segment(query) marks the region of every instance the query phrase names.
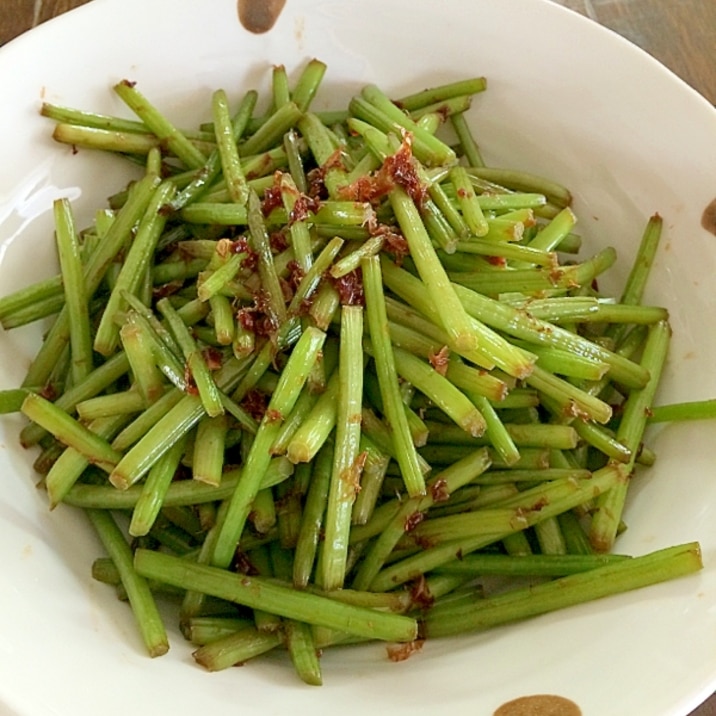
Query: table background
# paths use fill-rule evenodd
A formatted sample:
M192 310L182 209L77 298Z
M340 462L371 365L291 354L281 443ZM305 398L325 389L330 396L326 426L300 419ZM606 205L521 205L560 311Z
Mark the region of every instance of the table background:
M592 19L624 36L658 59L712 103L716 105L716 0L553 0ZM91 0L0 0L0 46L21 33L47 20L86 3ZM691 714L691 716L716 716L716 694Z

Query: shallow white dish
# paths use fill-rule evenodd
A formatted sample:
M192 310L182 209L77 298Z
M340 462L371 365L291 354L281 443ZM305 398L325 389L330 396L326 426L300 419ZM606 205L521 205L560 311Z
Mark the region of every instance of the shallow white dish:
M543 0L452 0L448 2L289 0L275 27L265 35L251 35L240 26L233 0L96 0L15 40L0 51L0 83L3 89L0 177L0 290L2 294L55 272L50 209L53 197L71 196L80 224L121 184L122 162L85 151L75 155L50 140L51 125L36 114L41 100L112 113L125 111L109 89L120 78L132 79L179 124L189 126L207 118L211 90L222 86L235 98L243 88L262 85L272 64L284 63L291 72L315 55L330 66L317 106L337 107L364 83L375 82L396 95L467 75L486 74L490 89L473 105L472 122L488 162L552 175L573 189L580 230L591 249L614 244L627 268L647 217L657 211L665 218L665 236L647 299L670 308L675 335L660 402L716 396L716 298L710 281L716 270L716 238L700 227L701 213L716 194L716 113L707 102L640 50L595 24ZM145 713L280 714L451 713L490 714L503 702L527 694L552 693L572 699L586 714L684 716L716 689L716 500L714 423L666 426L652 433L659 462L635 481L626 517L630 527L617 544L620 552L639 554L683 541L700 540L706 568L698 575L476 635L427 643L422 652L402 664L389 663L381 646L330 652L323 657L324 687L302 686L287 666L265 658L244 668L209 675L193 663L188 645L174 632L170 654L150 661L138 640L128 608L88 575L92 560L102 552L86 526L69 508L48 512L43 493L35 489L30 456L17 447L18 419L0 420L0 563L3 571L0 606L0 713L24 716ZM0 333L0 389L17 386L39 341L38 327Z

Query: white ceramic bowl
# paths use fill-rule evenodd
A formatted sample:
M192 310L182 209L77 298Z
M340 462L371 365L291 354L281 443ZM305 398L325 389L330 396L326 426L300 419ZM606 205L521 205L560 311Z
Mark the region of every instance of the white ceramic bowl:
M551 174L573 189L580 231L591 249L614 244L627 268L647 217L657 210L665 219L665 237L646 299L669 307L675 335L660 402L716 396L716 301L711 279L716 271L716 238L700 227L701 212L716 195L716 113L702 98L637 48L586 19L543 0L446 0L442 2L289 0L273 31L253 36L240 27L232 0L96 0L15 40L0 51L1 118L0 160L0 290L2 294L55 272L50 208L53 197L71 196L81 224L122 181L119 161L87 152L73 153L50 140L50 125L36 114L41 100L107 112L124 111L109 89L118 79L131 78L178 123L187 126L207 118L211 91L222 86L235 98L247 86L264 85L269 66L282 62L293 72L313 55L328 62L329 70L317 107L339 106L365 82L376 82L395 96L443 81L484 73L490 89L476 101L470 118L489 163ZM697 539L704 549L705 570L694 576L475 635L428 643L420 654L401 664L389 663L381 646L332 651L323 655L324 687L304 687L279 660L263 659L244 668L209 675L193 663L188 646L173 632L171 653L153 661L145 656L126 606L88 576L90 564L101 551L84 522L65 507L49 513L31 470L32 457L17 447L18 419L0 420L0 614L0 712L25 716L146 713L279 714L490 714L503 702L526 694L553 693L572 699L586 714L684 716L716 688L716 500L714 423L669 425L651 433L659 462L635 481L626 514L630 529L619 540L618 550L634 554ZM17 385L39 340L38 327L0 333L0 389Z

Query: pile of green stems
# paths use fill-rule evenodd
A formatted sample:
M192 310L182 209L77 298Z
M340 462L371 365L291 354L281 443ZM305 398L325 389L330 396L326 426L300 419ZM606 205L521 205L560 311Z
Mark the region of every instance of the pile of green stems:
M258 92L249 90L232 109L225 90L213 93L210 120L191 132L178 128L129 81L113 88L137 118L122 119L45 104L42 113L56 122L54 137L74 148L112 151L138 166L136 180L113 196L88 228L78 229L68 200L54 202L59 274L0 299L0 320L6 330L42 319L47 332L21 387L0 391L0 411L25 414L21 445L40 448L36 463L51 505L79 507L95 528L108 554L93 565L93 574L130 603L149 654L161 655L170 647L157 600L178 602L182 634L196 645L195 660L214 671L283 647L305 683L321 684L320 651L330 645L377 640L411 645L389 653L399 659L427 639L483 629L697 571L701 565L697 542L632 557L613 553L635 468L654 462L643 436L648 422L713 417L712 403L653 406L670 338L667 310L642 304L642 294L660 242L661 218L650 217L621 295L601 296L595 286L617 257L610 247L582 259L569 191L554 181L516 170L486 166L465 114L487 83L478 76L391 100L377 86L367 86L340 112L312 112L311 105L327 68L313 59L292 79L284 67L273 67L266 108L258 110Z

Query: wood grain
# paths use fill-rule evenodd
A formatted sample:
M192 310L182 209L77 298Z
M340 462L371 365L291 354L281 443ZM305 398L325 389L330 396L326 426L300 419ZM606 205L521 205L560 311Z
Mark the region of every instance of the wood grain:
M0 14L0 44L7 42L33 26L34 20L34 2L26 0L4 0Z
M716 0L553 0L566 7L580 13L612 29L651 54L698 91L712 103L716 101ZM0 0L0 46L38 24L84 4L91 0ZM690 716L716 716L716 695L694 711Z
M707 98L712 104L716 104L716 63L714 56L716 49L716 2L708 0L590 0L591 9L590 16L633 42L659 60L676 74Z
M43 0L40 4L40 10L38 14L37 22L40 23L57 16L67 11L76 8L90 1L88 0Z
M0 45L2 45L38 24L84 4L90 0L36 0L0 0Z

